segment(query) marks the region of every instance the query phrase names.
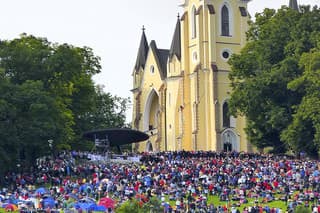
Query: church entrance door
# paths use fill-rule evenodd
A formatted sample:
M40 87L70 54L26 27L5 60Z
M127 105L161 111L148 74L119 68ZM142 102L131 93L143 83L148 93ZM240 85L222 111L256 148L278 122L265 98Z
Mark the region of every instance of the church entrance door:
M222 137L222 144L223 149L222 151L226 152L235 151L239 151L239 146L237 137L233 130L229 129L227 129L227 130L223 132Z

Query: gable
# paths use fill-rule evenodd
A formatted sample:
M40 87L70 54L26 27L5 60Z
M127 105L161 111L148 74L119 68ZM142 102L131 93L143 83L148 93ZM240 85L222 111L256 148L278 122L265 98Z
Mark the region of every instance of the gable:
M152 86L151 85L156 88L162 84L162 82L165 78L163 73L162 68L158 54L158 52L154 51L154 48L150 48L150 50L148 53L146 60L145 68L143 72L143 81L144 87Z

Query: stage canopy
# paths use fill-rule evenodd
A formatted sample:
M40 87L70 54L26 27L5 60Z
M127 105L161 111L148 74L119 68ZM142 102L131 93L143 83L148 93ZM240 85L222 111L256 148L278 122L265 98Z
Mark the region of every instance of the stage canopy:
M108 141L110 147L111 146L119 146L123 145L128 144L144 141L149 139L148 135L140 131L126 128L108 128L110 129L106 129L96 130L90 131L83 134L83 137L89 140L95 141Z

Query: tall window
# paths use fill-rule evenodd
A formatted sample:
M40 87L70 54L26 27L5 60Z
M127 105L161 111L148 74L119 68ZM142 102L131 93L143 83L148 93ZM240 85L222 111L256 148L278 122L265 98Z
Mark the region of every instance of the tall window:
M230 26L229 19L229 11L226 5L225 4L222 8L221 13L221 30L222 36L230 36L230 29L229 24Z
M223 127L229 128L230 126L230 120L229 113L228 104L226 101L223 105Z
M179 109L179 135L182 135L183 131L183 106L180 106Z
M192 12L191 16L192 14L191 20L192 34L192 38L196 38L196 32L197 34L196 27L197 29L196 20L196 9L193 5Z
M194 102L192 106L192 130L194 131L198 130L196 128L196 115L197 117L196 112L196 103Z

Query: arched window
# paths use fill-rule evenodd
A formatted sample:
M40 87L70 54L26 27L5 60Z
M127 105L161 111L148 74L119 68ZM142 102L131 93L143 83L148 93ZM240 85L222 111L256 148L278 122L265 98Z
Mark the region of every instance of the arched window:
M196 9L193 5L191 17L191 24L192 34L192 38L196 38L196 32L197 34L196 27L197 29L196 18Z
M228 104L226 101L223 105L223 127L230 128L230 120L229 113Z
M221 10L221 35L224 36L230 36L230 24L229 15L229 11L226 5L224 5Z

